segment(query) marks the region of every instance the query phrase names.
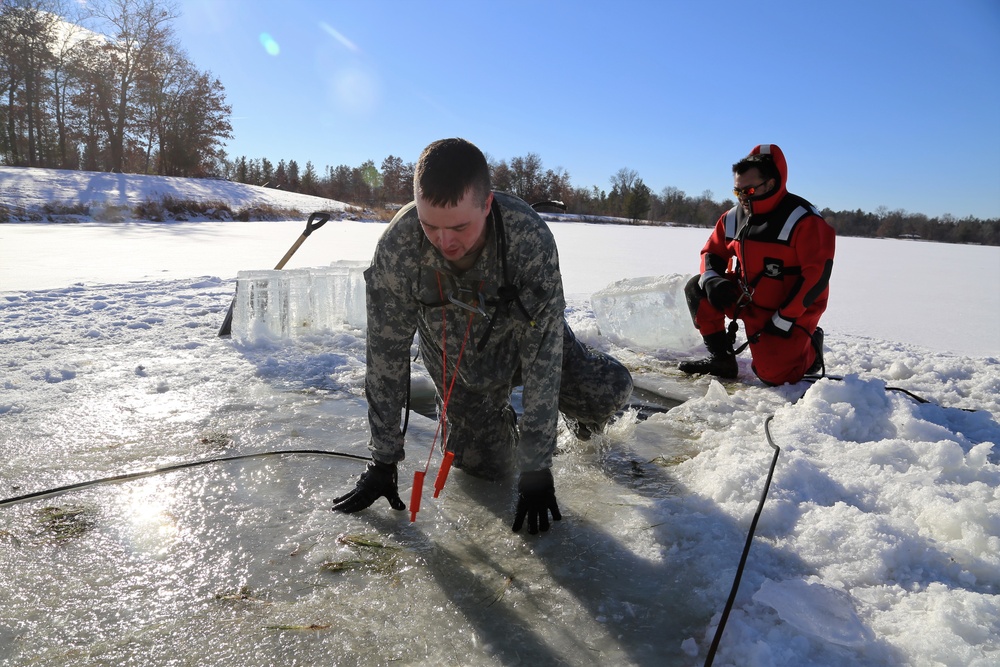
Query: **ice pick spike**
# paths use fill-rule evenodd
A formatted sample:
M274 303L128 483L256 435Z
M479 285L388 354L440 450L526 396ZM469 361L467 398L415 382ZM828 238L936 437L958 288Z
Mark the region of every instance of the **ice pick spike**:
M451 467L454 456L454 452L446 451L443 458L442 462L435 480L434 491L433 497L437 498L444 487Z
M417 513L419 512L421 500L423 483L425 476L425 471L416 471L414 474L414 480L411 494L410 507L411 522L415 522Z

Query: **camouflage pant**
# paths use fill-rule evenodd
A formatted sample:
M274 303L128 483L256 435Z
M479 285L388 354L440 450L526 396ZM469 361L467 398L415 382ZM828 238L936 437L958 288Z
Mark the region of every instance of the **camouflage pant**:
M447 425L447 448L455 453L454 465L470 474L487 479L499 479L514 473L518 438L515 412L508 395L487 395L471 392L456 383L449 399ZM632 379L628 370L614 358L589 348L577 340L570 327L564 323L563 358L559 406L560 412L573 423L578 423L591 431L600 431L612 416L626 404L632 389ZM439 411L442 402L438 396Z

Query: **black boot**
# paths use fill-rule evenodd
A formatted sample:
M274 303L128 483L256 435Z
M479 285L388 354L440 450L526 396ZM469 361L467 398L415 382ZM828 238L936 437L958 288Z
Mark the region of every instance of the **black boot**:
M723 331L703 338L710 354L709 358L693 361L686 361L679 364L679 371L690 374L708 374L727 379L734 379L738 377L738 366L732 342L727 332Z
M812 335L812 344L816 352L815 360L805 374L812 375L821 373L825 374L825 368L823 355L824 333L823 328L817 327Z

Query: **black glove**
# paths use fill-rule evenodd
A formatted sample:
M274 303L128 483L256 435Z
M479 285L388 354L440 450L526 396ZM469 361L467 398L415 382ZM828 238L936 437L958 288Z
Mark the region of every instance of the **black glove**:
M542 531L547 531L550 525L548 515L551 511L553 520L561 520L561 514L558 507L555 495L553 479L550 468L537 471L521 472L518 484L518 501L512 530L517 533L521 528L527 515L528 522L528 533L537 534L540 526Z
M768 319L764 327L763 332L767 334L774 335L786 339L791 337L792 333L791 328L787 331L781 329L775 325L772 319Z
M380 497L386 497L391 507L396 510L405 510L406 506L399 497L397 483L397 467L395 463L387 464L372 460L360 477L354 489L348 493L335 499L332 510L347 513L354 513L369 507Z
M711 304L720 310L724 310L729 307L736 304L740 296L740 290L736 284L732 281L720 276L714 276L705 280L704 289L706 296Z

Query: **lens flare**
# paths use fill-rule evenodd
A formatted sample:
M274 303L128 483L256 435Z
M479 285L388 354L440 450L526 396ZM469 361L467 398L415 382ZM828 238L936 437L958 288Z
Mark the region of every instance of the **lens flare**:
M278 56L280 52L280 47L276 40L272 36L267 33L261 33L259 37L260 42L268 54L272 56Z
M330 35L345 48L352 52L358 53L360 50L358 46L337 30L325 22L320 22L319 27Z
M329 85L329 91L334 103L343 110L356 116L364 116L375 111L379 105L380 93L378 81L374 74L358 66L349 66L332 75Z

